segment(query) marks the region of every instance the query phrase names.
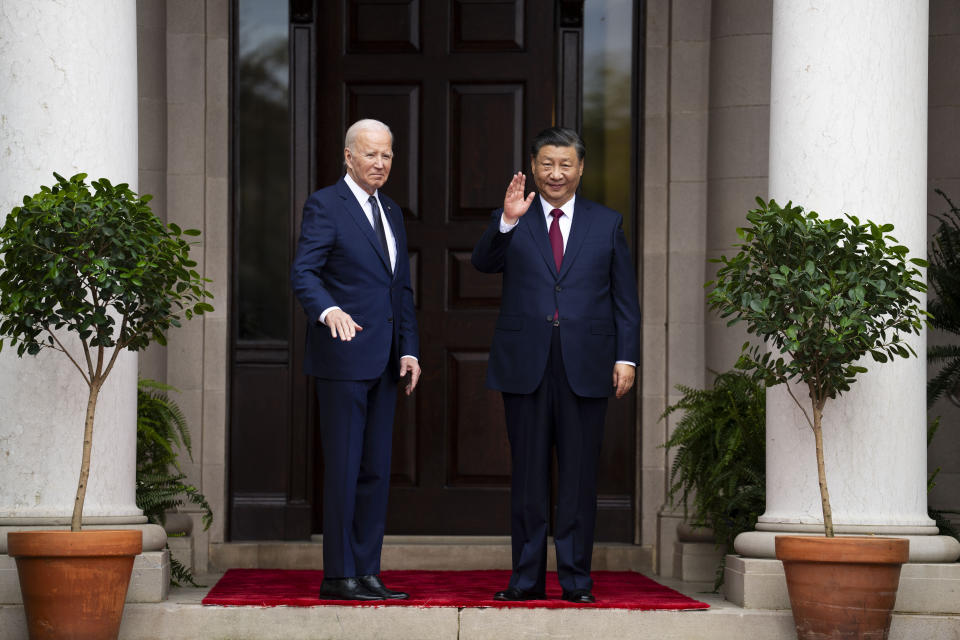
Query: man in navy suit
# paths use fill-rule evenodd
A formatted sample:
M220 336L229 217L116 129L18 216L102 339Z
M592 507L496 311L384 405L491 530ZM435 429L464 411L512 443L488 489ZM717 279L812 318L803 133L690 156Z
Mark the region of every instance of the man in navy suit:
M386 125L376 120L360 120L347 130L344 153L346 175L337 183L313 193L305 203L297 253L291 271L292 288L308 316L304 372L314 377L319 404L318 418L324 455L323 545L324 577L320 593L322 599L368 600L406 598L407 594L385 588L379 576L390 476L393 419L399 378L410 373L405 391L409 395L416 387L421 371L418 361L419 346L402 209L378 190L388 179L392 163L392 134Z
M525 175L516 173L507 188L503 208L494 212L489 226L473 250L472 262L479 271L503 274L502 301L489 358L487 386L502 392L512 460L511 520L512 573L507 589L494 594L497 601L544 599L545 583L551 448L556 448L559 481L554 535L559 579L565 600L577 603L594 603L590 573L597 498L597 470L608 396L623 397L633 385L639 352L640 312L634 269L618 212L575 195L584 169L585 146L579 136L570 129L551 128L540 132L531 145L531 169L538 192L524 197Z

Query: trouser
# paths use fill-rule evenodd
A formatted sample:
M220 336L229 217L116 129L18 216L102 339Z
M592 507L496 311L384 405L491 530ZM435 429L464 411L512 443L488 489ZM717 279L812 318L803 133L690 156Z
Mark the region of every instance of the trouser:
M532 394L503 394L505 414L512 459L511 525L513 571L509 586L533 592L544 592L545 583L547 536L548 531L551 448L557 448L558 477L555 541L559 581L563 589L569 591L593 588L590 573L596 516L597 472L605 415L608 399L577 396L569 386L561 353L559 328L554 327L544 379Z
M319 403L318 417L324 460L323 515L323 556L325 577L333 578L379 574L389 488L393 421L396 402L397 383L386 370L378 379L360 381L316 379L316 390Z

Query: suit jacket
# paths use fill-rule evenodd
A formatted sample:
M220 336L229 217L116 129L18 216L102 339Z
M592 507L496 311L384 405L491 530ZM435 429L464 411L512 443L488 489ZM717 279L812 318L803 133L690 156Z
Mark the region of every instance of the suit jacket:
M577 196L568 240L560 270L556 269L540 198L536 198L513 230L505 234L499 231L502 208L494 212L490 224L474 249L471 262L481 272L503 272L503 293L488 364L487 385L491 388L510 393L525 394L533 392L543 379L549 350L555 310L559 311L560 342L567 378L574 393L586 397L605 397L613 394L612 373L616 360L639 362L640 312L634 268L622 228L622 216L611 209Z
M309 375L328 379L361 380L378 378L388 365L395 378L399 378L399 355L420 356L406 237L400 207L382 193L378 195L396 240L397 260L394 274L371 224L345 181L341 178L337 183L313 193L305 203L298 249L291 270L292 288L308 317L304 371ZM320 314L331 306L338 306L351 316L363 329L349 342L331 337L329 328L318 321Z

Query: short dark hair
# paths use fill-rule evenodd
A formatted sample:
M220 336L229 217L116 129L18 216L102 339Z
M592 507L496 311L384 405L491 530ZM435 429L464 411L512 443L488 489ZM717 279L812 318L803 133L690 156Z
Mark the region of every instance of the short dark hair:
M557 127L551 127L541 131L534 139L531 145L530 152L532 158L536 158L541 148L548 145L552 146L565 147L573 146L577 154L578 160L583 160L585 153L585 146L583 140L574 130Z

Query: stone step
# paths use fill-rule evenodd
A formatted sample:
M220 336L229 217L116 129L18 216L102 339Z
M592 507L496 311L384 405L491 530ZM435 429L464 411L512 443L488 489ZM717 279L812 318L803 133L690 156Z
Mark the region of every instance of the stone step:
M718 595L698 591L702 586L661 579L663 583L712 606L707 611L642 611L603 609L537 609L377 607L210 607L199 604L209 588L172 589L168 602L127 604L120 635L121 640L179 640L193 638L207 640L266 640L274 638L313 640L348 638L352 640L501 640L505 638L610 640L614 639L701 640L793 640L796 636L789 610L746 610L725 601ZM890 640L927 640L960 637L960 616L896 615L893 620ZM0 635L5 640L27 640L22 607L0 605ZM218 576L205 576L205 584L213 585Z
M456 570L511 569L511 549L509 536L410 536L388 535L384 540L381 564L383 570ZM322 569L322 535L317 535L310 541L248 542L211 543L209 557L210 569L223 571L232 568ZM653 565L653 547L621 543L599 542L594 545L592 570L635 571L651 576ZM556 570L553 543L550 538L548 552L548 571Z

